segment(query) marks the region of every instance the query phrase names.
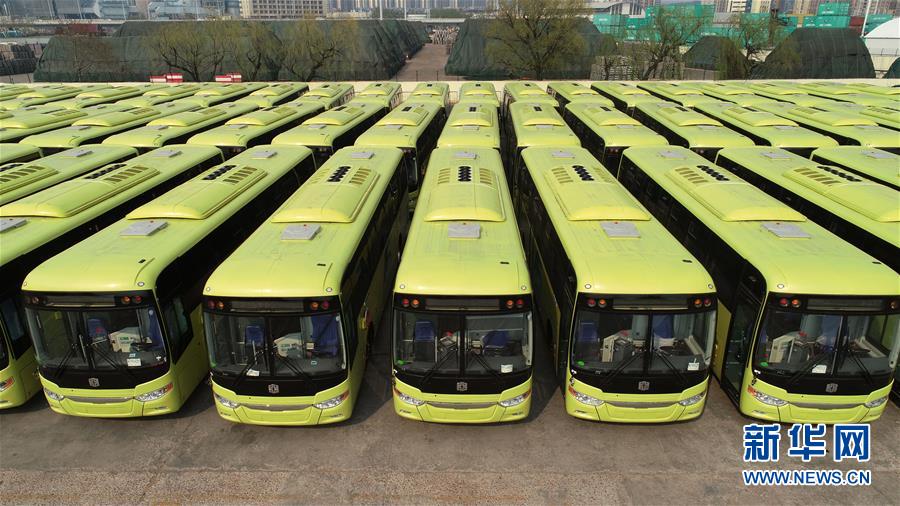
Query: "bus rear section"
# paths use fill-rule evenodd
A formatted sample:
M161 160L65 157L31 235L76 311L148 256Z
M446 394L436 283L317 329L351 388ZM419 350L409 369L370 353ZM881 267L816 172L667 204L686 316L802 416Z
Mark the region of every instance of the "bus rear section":
M531 284L499 155L494 149L476 148L465 150L443 148L433 151L394 286L392 363L394 410L399 416L413 420L450 423L484 423L520 420L528 416L531 403L533 343L531 317Z

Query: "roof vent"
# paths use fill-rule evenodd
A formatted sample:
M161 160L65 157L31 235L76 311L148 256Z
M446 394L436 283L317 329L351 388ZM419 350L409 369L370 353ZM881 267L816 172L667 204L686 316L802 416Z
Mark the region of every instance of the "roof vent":
M374 156L374 152L370 151L355 151L350 153L350 159L370 159Z
M167 149L157 149L152 152L152 156L157 157L167 158L171 158L177 156L181 154L181 150Z
M84 177L86 179L96 179L102 176L123 167L127 164L121 163L117 164L112 164L107 166Z
M291 224L286 226L281 235L281 240L303 240L307 241L315 238L321 230L321 225L317 224L312 224L305 223L301 224Z
M481 225L479 224L461 223L450 223L448 226L448 238L463 239L480 239Z
M569 151L557 150L551 152L551 157L556 158L574 158L574 154Z
M326 181L326 182L335 183L340 182L349 171L351 167L349 166L340 166L332 173Z
M145 221L140 221L131 224L120 232L120 236L139 236L143 237L150 236L162 229L167 227L168 223L162 220L149 220Z
M81 148L77 148L79 149L74 149L64 152L65 156L75 158L79 158L93 153L93 151L89 149Z
M684 154L676 151L668 150L662 150L657 153L663 158L672 159L682 159L686 158Z
M460 152L455 152L453 155L454 158L460 159L464 159L473 160L477 158L477 154L473 152L470 152L462 151Z
M572 168L582 181L594 181L593 177L590 173L584 166L580 165L574 165Z
M863 155L873 158L878 159L888 159L893 158L896 156L888 152L877 151L871 150L867 150L862 152Z
M762 227L766 230L780 238L807 238L811 237L810 234L805 231L797 225L792 223L770 222L762 223Z
M274 150L260 150L252 153L251 158L256 159L268 159L274 157L278 152Z
M639 238L640 234L633 222L609 221L601 221L600 226L608 237L613 238Z

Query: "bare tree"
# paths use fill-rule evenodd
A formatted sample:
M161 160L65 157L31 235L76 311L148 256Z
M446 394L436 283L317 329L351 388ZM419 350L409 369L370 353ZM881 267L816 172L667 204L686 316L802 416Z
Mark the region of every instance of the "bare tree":
M694 15L693 11L677 5L665 6L660 5L652 22L639 30L639 41L635 50L641 54L646 66L640 77L644 81L656 75L661 64L668 60L678 63L682 60L681 47L687 45L689 41L696 39L707 21L704 17Z
M77 82L85 81L98 80L97 74L104 71L110 74L117 63L115 54L107 40L102 37L86 35L73 35L66 38L66 45L70 47L72 58L72 68L75 74L73 80Z
M749 76L753 69L763 61L762 53L783 41L787 34L781 22L774 15L764 17L750 16L742 14L736 14L730 18L730 38L743 52L745 59L743 63L745 75Z
M228 52L234 36L234 23L216 20L199 22L175 22L167 23L148 39L148 43L153 51L171 68L182 70L191 80L198 81L210 80L219 69Z
M559 68L566 62L583 55L586 50L586 43L577 30L584 10L584 2L580 0L501 0L495 18L490 22L486 31L487 44L486 55L515 76L526 76L541 80L550 72Z
M358 26L355 20L345 20L328 23L311 19L303 19L295 22L285 31L283 43L283 66L293 78L303 81L326 77L326 72L336 67L337 62L345 63L353 58L357 50L353 44L358 38Z

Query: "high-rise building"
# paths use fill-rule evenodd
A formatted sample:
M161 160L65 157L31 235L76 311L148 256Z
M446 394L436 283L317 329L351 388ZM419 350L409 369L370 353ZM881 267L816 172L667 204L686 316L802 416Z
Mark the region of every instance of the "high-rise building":
M242 17L252 19L293 19L311 16L324 16L328 11L328 0L241 0L241 4L240 8Z

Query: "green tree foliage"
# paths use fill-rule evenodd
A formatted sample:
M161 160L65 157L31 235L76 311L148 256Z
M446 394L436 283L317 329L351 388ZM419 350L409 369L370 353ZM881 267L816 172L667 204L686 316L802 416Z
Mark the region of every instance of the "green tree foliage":
M639 39L630 50L644 66L639 79L645 80L655 77L662 62L671 61L678 63L682 61L681 48L697 38L709 20L702 16L698 16L691 10L678 5L664 6L660 5L651 23L641 28Z
M743 51L744 55L743 65L744 69L744 76L749 76L753 69L763 62L763 53L781 43L786 38L787 33L783 24L776 16L762 16L742 14L734 14L730 20L730 37L737 47Z
M487 42L486 55L514 76L528 77L540 80L548 73L563 66L568 60L581 57L587 52L587 46L577 27L583 13L584 2L580 0L501 0L495 19L491 20L486 33Z
M182 70L191 81L209 81L218 72L225 57L233 50L236 23L231 22L215 20L198 23L183 22L169 23L149 37L147 42L152 50L171 68Z

